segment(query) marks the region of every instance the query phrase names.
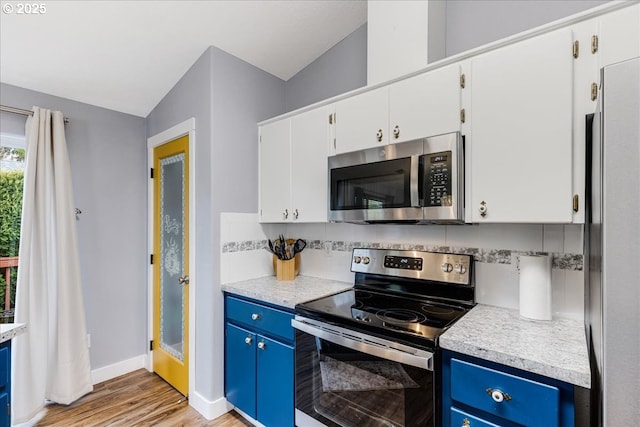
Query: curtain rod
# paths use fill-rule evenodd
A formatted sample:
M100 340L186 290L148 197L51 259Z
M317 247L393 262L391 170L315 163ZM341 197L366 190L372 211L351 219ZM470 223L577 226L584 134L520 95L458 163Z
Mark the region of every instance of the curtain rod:
M27 116L33 116L33 111L23 109L19 108L2 105L0 105L0 111L16 114ZM66 117L64 117L64 124L68 124L70 120Z

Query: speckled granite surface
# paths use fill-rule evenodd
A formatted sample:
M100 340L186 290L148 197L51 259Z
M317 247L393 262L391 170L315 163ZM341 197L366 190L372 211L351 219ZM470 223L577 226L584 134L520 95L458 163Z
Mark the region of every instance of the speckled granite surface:
M9 323L7 324L0 324L0 343L13 339L16 336L23 333L27 331L27 325L23 323Z
M566 319L555 319L551 321L534 321L521 318L518 310L506 309L479 304L457 322L439 338L440 346L445 349L480 358L541 375L586 388L590 388L591 381L589 361L583 322Z
M353 287L352 283L342 282L306 276L297 276L295 280L291 281L278 281L275 276L268 276L266 277L221 285L223 291L255 299L269 303L293 309L296 304L308 301L333 294Z

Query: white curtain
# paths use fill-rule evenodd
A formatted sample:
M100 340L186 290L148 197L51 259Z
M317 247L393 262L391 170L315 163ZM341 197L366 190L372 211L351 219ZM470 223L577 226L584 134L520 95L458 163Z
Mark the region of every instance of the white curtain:
M16 337L12 344L12 423L21 423L30 420L42 410L46 400L64 404L70 404L93 389L92 385L78 254L75 214L69 161L62 113L34 107L34 115L26 120L26 165L16 298L15 319L16 323L27 323L27 333Z

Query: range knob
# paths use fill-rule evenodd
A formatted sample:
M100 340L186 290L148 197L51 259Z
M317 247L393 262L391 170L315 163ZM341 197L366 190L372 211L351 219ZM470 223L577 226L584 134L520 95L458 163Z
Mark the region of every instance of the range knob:
M448 273L452 271L453 269L453 268L452 264L449 263L445 263L441 265L441 268L443 272Z
M353 259L354 263L356 263L357 264L361 262L362 258L359 256L354 256L354 261Z
M463 274L467 271L466 267L462 264L456 264L454 268L454 271L459 274Z
M370 263L370 258L366 256L362 258L362 263L365 264L365 265Z

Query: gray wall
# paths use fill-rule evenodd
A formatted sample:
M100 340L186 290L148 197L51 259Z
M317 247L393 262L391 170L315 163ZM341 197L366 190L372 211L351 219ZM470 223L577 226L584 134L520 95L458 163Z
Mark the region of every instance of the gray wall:
M0 84L0 104L29 109L34 105L63 112L71 121L65 127L69 153L76 206L83 211L77 222L81 270L88 332L91 336L91 368L95 369L119 362L145 353L147 348L146 281L147 258L146 249L146 176L145 119L9 85ZM7 113L0 113L0 132L24 135L25 117Z
M600 0L493 0L446 0L446 56L451 56L482 45L553 21L608 2Z
M285 92L286 102L286 110L291 111L305 106L360 87L366 86L367 82L367 25L365 24L338 43L286 82Z
M284 113L284 82L212 46L198 60L147 118L147 138L191 117L196 119L196 198L197 234L196 239L197 263L196 340L196 389L205 399L214 400L224 396L224 353L223 302L219 279L220 253L220 212L256 212L258 196L258 136L256 122Z

